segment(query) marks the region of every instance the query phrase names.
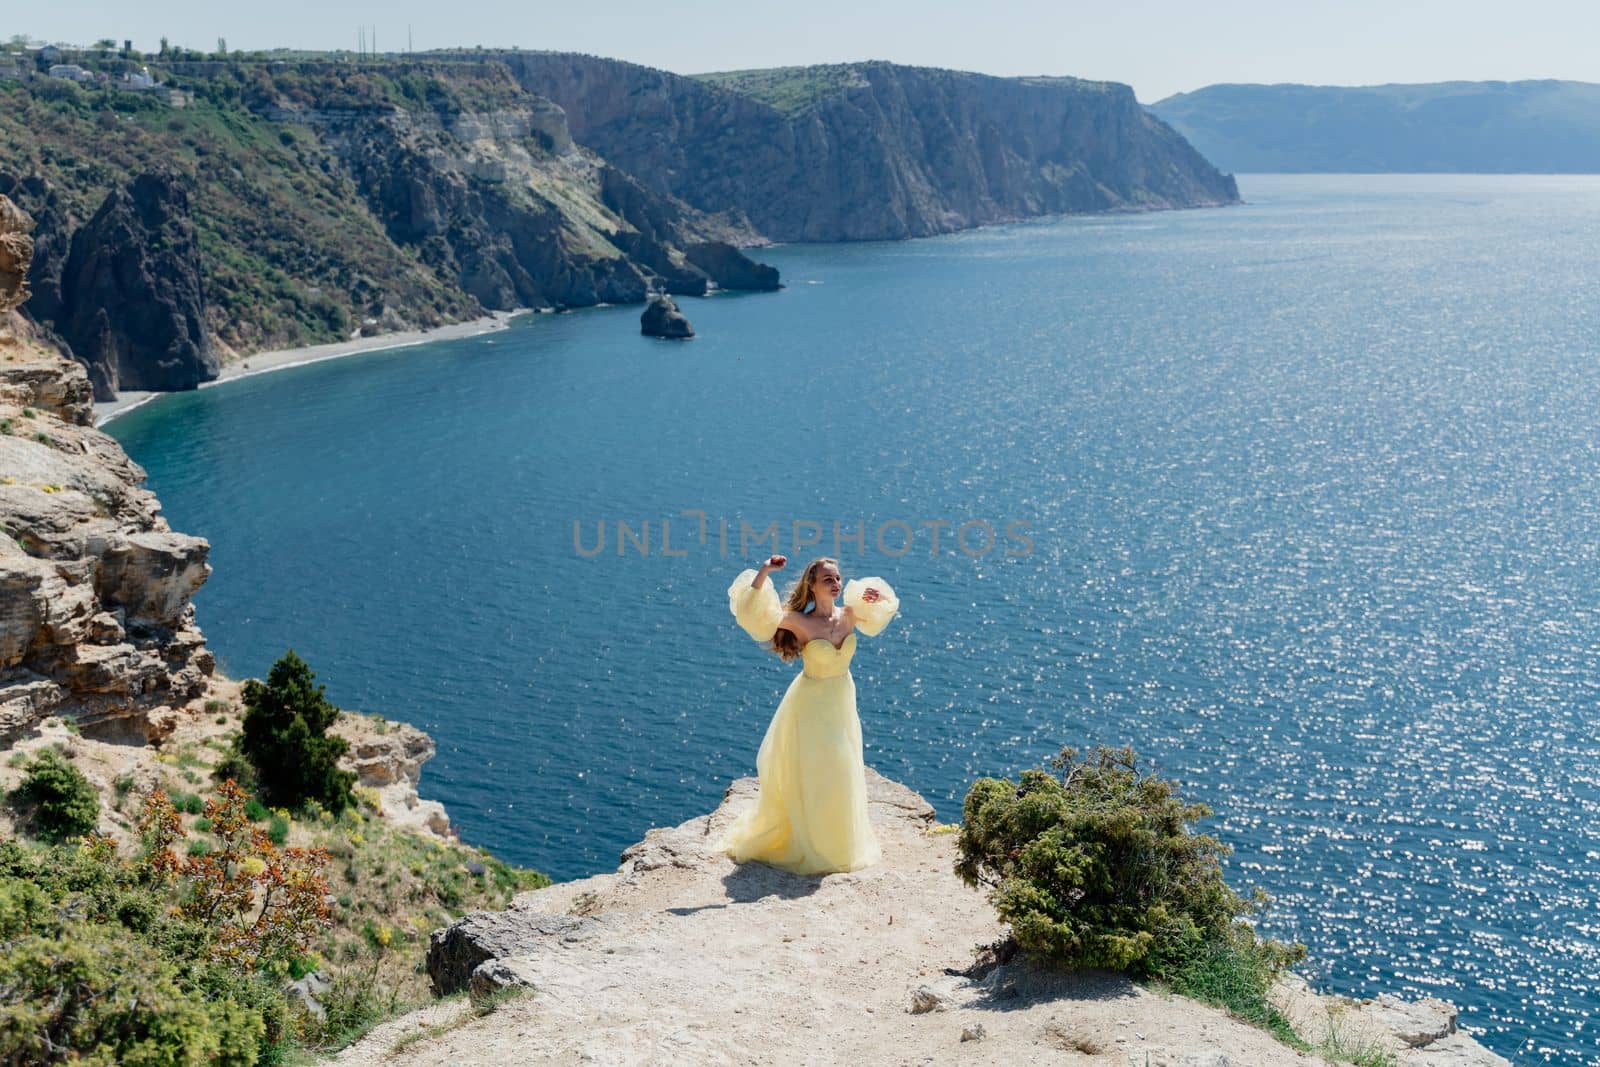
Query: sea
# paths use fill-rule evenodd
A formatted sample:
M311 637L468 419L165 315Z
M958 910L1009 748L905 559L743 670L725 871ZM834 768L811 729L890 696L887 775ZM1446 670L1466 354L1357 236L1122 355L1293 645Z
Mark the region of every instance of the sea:
M794 669L759 648L728 614L728 585L769 554L839 557L844 575L880 577L901 597L901 616L853 660L868 763L922 793L952 822L972 781L1040 765L1065 746L1124 745L1215 813L1203 826L1231 846L1229 882L1269 893L1262 930L1309 946L1306 976L1330 992L1444 996L1486 1044L1518 1063L1600 1062L1600 563L1600 177L1245 175L1240 207L1031 221L909 242L770 247L755 254L782 270L783 291L680 300L698 335L686 343L642 338L638 306L526 315L494 334L336 360L159 399L109 424L148 476L174 528L209 538L215 572L196 598L199 621L227 674L259 677L289 647L306 659L337 704L415 723L438 741L420 791L445 803L465 839L563 880L609 870L645 831L707 813L753 764L765 725Z

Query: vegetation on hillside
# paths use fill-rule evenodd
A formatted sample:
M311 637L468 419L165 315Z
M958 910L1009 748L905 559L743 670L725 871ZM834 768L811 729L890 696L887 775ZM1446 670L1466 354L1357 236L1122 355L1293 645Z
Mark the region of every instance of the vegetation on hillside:
M291 648L271 668L266 683L250 678L242 689L246 708L239 751L254 768L253 778L266 802L298 809L312 801L337 815L351 806L356 774L338 769L338 761L349 748L345 739L327 735L341 711L326 698L324 686L315 684L315 673Z
M857 65L830 64L766 69L706 73L694 76L698 80L738 94L751 97L791 116L802 114L823 100L867 84Z
M124 777L105 796L106 807L137 824L136 840L120 845L91 831L57 843L19 838L0 844L0 984L8 993L0 1010L0 1062L120 1064L267 1064L338 1049L381 1020L432 1000L424 965L428 935L468 910L503 908L516 892L548 884L548 879L453 841L397 830L380 816L377 794L357 786L350 806L337 814L312 799L296 809L271 808L218 770L239 769L239 735L170 743L158 757L159 783L147 789ZM15 764L60 766L74 774L71 741ZM288 991L288 983L314 973L325 984L309 988L310 1000ZM71 778L52 770L51 781Z
M10 192L49 229L51 212L40 211L38 190L46 190L60 221L75 227L90 218L108 193L151 169L165 169L187 179L192 192L212 334L231 348L246 351L344 339L365 318L380 316L386 306L400 308L418 325L434 325L478 314L476 301L390 241L332 150L306 125L275 121L251 108L274 94L280 77L286 101L325 90L384 104L419 96L445 109L467 105L471 93L441 76L398 72L394 78L354 70L320 79L290 69L275 75L260 67L183 81L197 96L188 107L172 108L153 95L105 87L83 87L61 80L0 84L0 139L8 148L0 170L0 192Z

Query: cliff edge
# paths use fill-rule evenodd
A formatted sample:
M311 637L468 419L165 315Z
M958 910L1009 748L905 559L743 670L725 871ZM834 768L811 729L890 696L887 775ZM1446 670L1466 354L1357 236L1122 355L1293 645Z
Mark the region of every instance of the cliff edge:
M195 622L191 598L210 574L207 541L170 530L155 496L141 487L145 475L112 438L92 427L92 392L85 368L42 344L30 323L13 309L27 296L21 281L32 255L31 218L0 196L0 240L6 251L0 266L0 591L0 746L32 731L47 714L69 714L87 735L155 740L174 728L177 708L202 696L215 663Z
M884 846L885 862L864 871L820 877L798 877L758 864L736 865L708 846L756 795L755 779L736 780L716 810L669 829L656 829L623 853L619 871L521 894L505 912L475 912L433 935L428 967L437 992L525 987L530 991L482 1017L460 1001L445 1001L380 1028L336 1059L340 1064L663 1063L990 1063L1047 1059L1101 1065L1269 1065L1324 1063L1208 1006L1152 991L1111 973L1052 973L1019 960L974 962L974 950L1000 940L1003 930L987 900L954 876L955 835L935 823L933 808L913 790L868 771L870 816ZM1353 1001L1321 996L1290 980L1278 995L1302 1035L1315 1043L1333 1027L1344 1046L1387 1051L1397 1064L1499 1065L1506 1062L1455 1030L1454 1011L1440 1002Z

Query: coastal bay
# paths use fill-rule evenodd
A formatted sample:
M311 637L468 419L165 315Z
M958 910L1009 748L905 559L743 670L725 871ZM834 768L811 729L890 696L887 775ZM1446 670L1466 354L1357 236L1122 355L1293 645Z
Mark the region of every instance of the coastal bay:
M1490 1046L1516 1060L1524 1042L1583 1063L1593 957L1578 904L1594 890L1581 866L1598 777L1581 696L1593 682L1586 545L1595 540L1580 428L1591 424L1583 247L1595 227L1591 179L1261 178L1244 181L1246 205L1225 211L1045 221L910 243L766 249L790 289L688 303L700 337L680 348L640 339L628 308L523 318L501 332L373 360L334 362L159 401L110 424L150 476L176 526L210 537L218 572L196 599L214 650L235 674L258 672L290 642L316 665L342 704L382 709L430 730L441 749L423 791L446 801L467 838L564 878L605 870L644 830L709 810L724 782L745 772L787 672L734 632L719 597L739 568L739 524L831 541L840 521L847 574L884 574L904 596L903 623L857 658L869 763L923 793L948 820L973 776L1023 767L1066 743L1132 742L1217 809L1216 831L1235 848L1233 879L1273 893L1266 929L1307 942L1334 990L1445 991ZM951 537L971 521L1028 524L1031 554L964 553ZM845 459L791 466L773 442L803 424L849 442ZM882 553L874 532L899 521L914 531L911 552ZM650 555L617 540L651 523Z

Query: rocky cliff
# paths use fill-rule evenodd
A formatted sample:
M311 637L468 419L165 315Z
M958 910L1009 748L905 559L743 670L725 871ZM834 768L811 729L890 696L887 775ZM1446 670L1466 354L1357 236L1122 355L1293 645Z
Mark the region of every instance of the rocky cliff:
M39 221L28 314L86 365L101 399L119 388L186 389L215 375L218 362L255 351L346 339L354 334L435 326L493 310L643 301L651 290L695 296L716 288L776 289L777 275L738 250L765 242L910 238L1042 214L1199 206L1236 202L1237 188L1121 86L1066 78L1013 79L879 63L687 77L587 55L471 52L357 64L337 60L155 63L156 78L193 95L193 107L168 109L157 96L51 82L0 84L0 140L8 145L0 187Z
M1272 1067L1326 1062L1200 1003L1156 992L1105 972L1065 974L979 951L1004 933L989 902L952 873L956 839L920 795L868 771L869 811L886 854L883 864L850 874L800 878L759 864L736 865L709 846L758 792L753 778L736 781L715 811L672 828L653 830L623 853L618 871L519 895L505 912L474 912L433 935L427 968L438 991L526 988L529 992L482 1019L458 1001L447 1001L377 1030L336 1060L343 1064L658 1063L1022 1063L1040 1061L1143 1067ZM1360 1053L1368 1063L1502 1067L1505 1062L1456 1030L1454 1011L1442 1002L1358 1001L1319 996L1292 980L1276 996L1300 1033L1315 1044L1335 1029L1347 1060Z
M32 730L46 714L69 714L88 735L153 738L172 728L175 708L201 695L214 662L195 623L190 599L209 574L207 542L170 530L153 495L141 487L144 475L113 439L91 427L92 395L85 369L35 341L30 324L8 309L0 322L0 744ZM14 264L0 309L13 307L20 296L15 280L15 261L31 252L25 231L32 222L0 196L0 284L5 284L5 257Z
M1128 86L1066 78L1016 79L880 63L687 77L626 63L583 55L517 52L498 55L527 89L563 107L574 139L657 190L709 213L729 213L776 241L828 241L908 238L1045 214L1228 204L1239 198L1232 178L1219 172L1174 131L1140 107Z
M87 367L101 400L120 388L187 389L216 375L218 360L262 349L348 339L352 334L429 327L495 310L643 301L651 289L699 296L714 288L776 288L775 274L732 247L761 242L751 229L696 208L623 171L572 139L563 109L521 86L504 65L476 58L439 62L174 63L158 73L195 93L195 107L169 111L151 97L65 85L0 85L0 136L9 146L0 186L39 220L28 314Z
M181 181L167 171L141 174L127 186L113 190L87 224L75 231L60 282L62 297L57 329L80 362L86 364L97 401L114 399L119 389L170 391L187 389L217 377L220 365L209 333L200 254L188 193Z

